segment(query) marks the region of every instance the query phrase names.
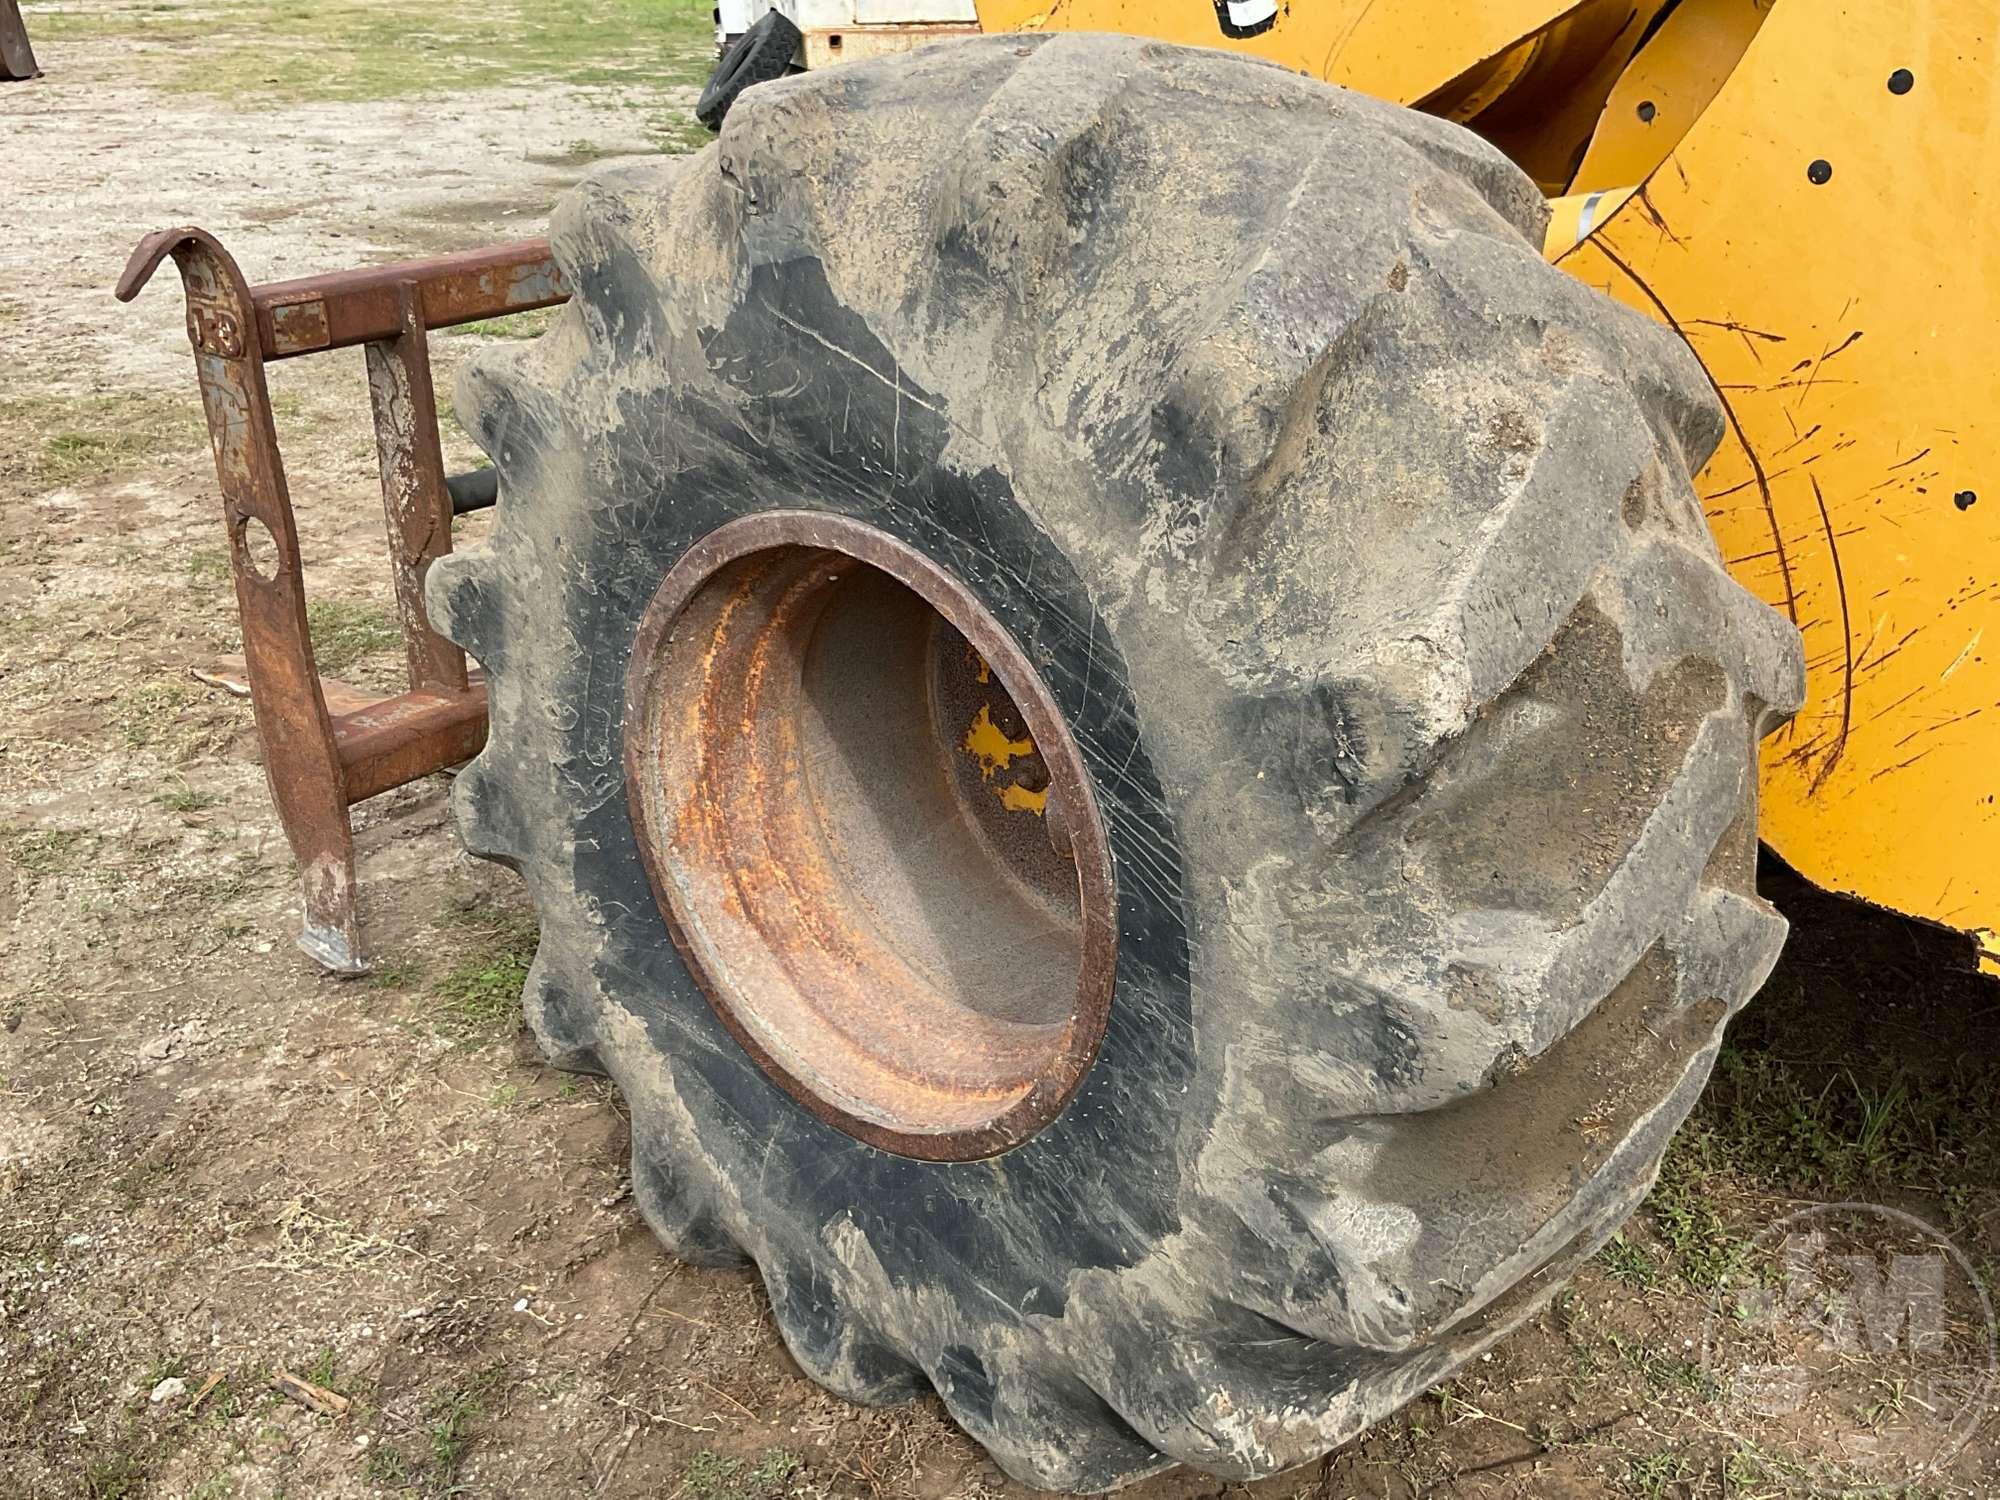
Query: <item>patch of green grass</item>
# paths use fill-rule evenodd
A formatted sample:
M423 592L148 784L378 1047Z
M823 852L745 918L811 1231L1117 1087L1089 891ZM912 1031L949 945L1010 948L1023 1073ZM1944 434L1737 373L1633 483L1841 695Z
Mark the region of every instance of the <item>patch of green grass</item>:
M91 1500L124 1500L142 1494L146 1478L144 1463L137 1453L122 1447L98 1453L85 1460L83 1474L85 1491Z
M522 989L528 970L528 955L508 953L467 961L433 983L431 992L438 1002L430 1014L439 1030L466 1045L479 1045L510 1033L518 1019Z
M226 1428L243 1414L243 1404L230 1379L225 1378L214 1390L199 1412L200 1421L212 1427Z
M786 1483L803 1467L798 1456L780 1448L767 1449L754 1466L741 1458L725 1456L703 1448L690 1457L683 1469L681 1493L690 1500L763 1500L783 1494Z
M477 924L481 942L477 950L431 983L428 992L435 1002L430 1011L431 1023L442 1033L467 1046L478 1046L511 1034L519 1022L522 991L538 938L532 918L485 911L467 925Z
M397 1493L439 1499L465 1493L457 1478L476 1439L476 1425L487 1413L488 1406L500 1384L500 1369L493 1367L475 1373L433 1392L426 1401L416 1428L417 1442L413 1448L377 1439L362 1463L363 1477L371 1483L390 1488Z
M651 87L702 82L714 62L712 9L706 0L522 0L485 6L440 7L409 0L222 0L207 5L109 13L56 13L37 18L37 35L123 37L158 45L180 43L165 79L172 89L226 98L245 96L302 100L376 100L472 90L518 80L524 89L543 83Z
M1568 1374L1576 1381L1593 1381L1597 1379L1603 1367L1597 1351L1591 1344L1580 1339L1575 1339L1570 1343L1568 1351Z
M157 805L177 813L188 814L201 811L219 804L223 800L220 795L196 789L183 780L176 785L154 796L151 800Z
M1925 1195L1938 1205L1944 1228L1955 1233L1970 1229L1995 1206L1995 1195L1967 1189L1967 1184L2000 1183L2000 1053L1970 1054L1911 1076L1899 1064L1869 1072L1856 1065L1795 1063L1765 1050L1723 1048L1709 1089L1670 1149L1653 1202L1655 1222L1671 1221L1680 1240L1698 1237L1721 1224L1713 1202L1730 1190L1817 1197Z
M647 129L647 138L663 154L690 154L701 149L715 139L715 134L690 115L685 118L662 116L652 120Z
M1597 1258L1600 1264L1613 1279L1638 1290L1648 1290L1657 1286L1661 1280L1659 1264L1646 1249L1631 1242L1621 1233L1614 1236L1599 1252Z
M783 1449L771 1448L764 1453L757 1464L745 1477L753 1485L774 1493L777 1487L797 1473L804 1465L797 1455Z
M188 555L187 564L187 575L190 583L204 585L231 581L232 569L228 553L221 549L198 549Z
M317 665L323 674L337 675L369 655L402 645L401 629L393 612L378 604L324 599L308 601L307 620Z
M1724 1285L1747 1241L1724 1220L1713 1193L1714 1168L1704 1163L1706 1143L1698 1132L1685 1132L1671 1144L1647 1207L1658 1234L1672 1254L1675 1268L1684 1282L1695 1289L1711 1291Z
M1686 1492L1686 1488L1698 1478L1698 1471L1685 1454L1673 1449L1663 1449L1651 1453L1631 1455L1626 1482L1627 1491L1643 1500L1669 1500Z
M552 307L532 309L459 325L448 331L485 338L512 339L532 339L547 331L559 309Z
M423 975L422 965L408 958L375 963L366 983L371 989L384 990L405 990L414 987Z
M699 1500L719 1500L733 1491L733 1481L744 1466L743 1459L726 1457L704 1448L693 1455L682 1470L682 1492Z
M410 1463L400 1450L388 1444L379 1442L369 1450L363 1465L363 1477L370 1482L399 1490L408 1488L411 1478Z
M426 1407L425 1434L434 1476L447 1480L455 1477L473 1441L473 1426L485 1413L485 1403L499 1382L498 1370L485 1370L437 1394Z
M63 430L52 434L43 441L42 466L49 478L64 481L112 471L138 459L144 451L129 433L113 429Z
M335 1383L337 1376L337 1352L330 1344L322 1348L306 1372L305 1378L313 1384L340 1394L344 1394L341 1387Z
M112 395L38 395L0 399L0 429L10 432L11 462L23 464L30 480L54 484L80 483L141 466L163 452L197 446L203 438L199 407L146 391Z
M1770 1452L1752 1443L1732 1450L1724 1466L1725 1494L1750 1496L1777 1495L1812 1495L1829 1493L1817 1481L1825 1477L1793 1459ZM1916 1489L1899 1489L1894 1492L1906 1500L1918 1500L1926 1492Z
M113 717L126 745L134 750L156 746L174 726L190 695L186 683L179 678L161 675L146 680L118 700Z
M1705 1377L1698 1363L1662 1348L1656 1342L1628 1339L1616 1333L1608 1333L1605 1340L1624 1363L1640 1373L1655 1392L1679 1391L1684 1393L1701 1390Z
M28 875L38 877L71 873L78 868L88 836L84 831L72 829L35 829L9 835L6 840L6 852L11 863Z

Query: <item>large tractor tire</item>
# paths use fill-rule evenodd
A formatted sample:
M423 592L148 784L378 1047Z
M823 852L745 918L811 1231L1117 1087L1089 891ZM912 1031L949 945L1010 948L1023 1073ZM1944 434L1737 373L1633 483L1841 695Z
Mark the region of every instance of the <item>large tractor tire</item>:
M1785 925L1754 893L1756 743L1802 696L1796 635L1724 574L1689 483L1721 433L1716 397L1686 347L1541 261L1542 202L1506 160L1460 129L1235 56L1104 36L992 37L763 85L740 99L713 147L595 178L558 209L553 244L576 295L547 336L467 369L457 407L501 474L494 534L433 572L432 611L489 672L492 735L455 793L467 845L522 872L542 922L525 1008L553 1060L609 1072L631 1104L634 1196L670 1249L696 1261L754 1260L791 1353L814 1379L860 1403L933 1390L1010 1475L1043 1487L1100 1490L1177 1462L1240 1478L1314 1459L1450 1372L1527 1316L1640 1203L1734 1013L1771 968Z

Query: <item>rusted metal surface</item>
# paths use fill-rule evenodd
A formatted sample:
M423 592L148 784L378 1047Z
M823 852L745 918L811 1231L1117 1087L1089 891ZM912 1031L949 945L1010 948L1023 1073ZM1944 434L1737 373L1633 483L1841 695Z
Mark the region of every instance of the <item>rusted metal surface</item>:
M349 805L474 755L483 746L486 728L484 680L475 668L463 692L414 692L390 697L323 675L317 680L330 720ZM196 679L241 696L251 696L249 667L244 656L230 654L216 659L209 669L194 669Z
M485 685L457 649L432 630L423 604L422 581L431 562L449 551L453 502L443 473L426 329L560 302L566 296L544 242L526 242L454 256L251 287L224 248L206 231L186 226L149 235L135 250L116 288L119 300L131 301L169 254L181 272L187 299L187 324L216 462L243 636L243 664L272 795L302 877L305 912L300 947L331 971L358 974L366 969L356 907L356 866L348 809L352 804L466 759L480 749L486 734ZM412 688L383 700L318 675L308 630L297 534L264 373L267 360L365 343L391 560Z
M624 748L628 798L650 882L675 940L723 1023L770 1075L818 1117L881 1149L928 1160L974 1160L1015 1146L1055 1117L1088 1070L1109 1019L1117 941L1111 864L1093 793L1059 710L1025 654L967 590L923 555L867 525L833 515L781 512L738 520L709 535L668 572L640 623L627 682Z
M484 681L476 678L468 688L456 691L420 690L376 701L333 717L333 725L348 802L358 802L473 756L483 747L488 729Z
M40 70L33 52L18 5L18 0L0 0L0 80L21 81L39 76Z
M414 283L422 328L433 329L561 303L570 295L544 240L527 240L454 255L265 284L253 289L260 334L268 359L274 360L399 337L406 327L404 304L408 284Z
M422 583L431 562L450 551L453 507L446 489L419 282L412 277L396 284L401 330L392 338L369 342L365 348L392 572L412 689L464 693L468 681L464 653L431 628L424 605Z
M301 946L322 965L342 973L364 968L356 908L353 846L340 767L308 632L296 529L278 449L249 287L229 254L207 232L188 227L149 235L135 251L116 289L121 300L131 300L164 258L173 255L187 296L187 326L215 456L252 697L270 788L303 878L305 917Z

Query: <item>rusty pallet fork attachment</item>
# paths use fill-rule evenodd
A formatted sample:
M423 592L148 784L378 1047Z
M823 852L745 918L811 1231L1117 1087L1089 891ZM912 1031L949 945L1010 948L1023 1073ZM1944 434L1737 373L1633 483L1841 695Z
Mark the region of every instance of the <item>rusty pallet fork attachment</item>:
M448 477L444 474L426 331L564 302L569 295L544 241L525 241L441 257L251 286L214 235L184 226L150 234L137 246L116 286L118 299L130 302L169 254L180 269L187 301L187 327L215 458L242 632L248 686L271 794L301 873L305 903L300 948L331 972L367 972L358 919L351 805L470 758L485 743L486 686L458 648L431 629L422 586L430 562L450 551L453 516L494 503L491 471ZM266 362L357 346L365 351L393 575L411 690L380 699L318 674L310 638L297 534L264 371Z

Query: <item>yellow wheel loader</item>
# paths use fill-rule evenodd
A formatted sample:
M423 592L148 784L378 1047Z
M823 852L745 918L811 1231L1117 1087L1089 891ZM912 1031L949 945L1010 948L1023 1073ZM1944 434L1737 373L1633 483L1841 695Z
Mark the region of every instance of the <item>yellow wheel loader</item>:
M727 47L701 106L713 146L593 177L559 206L549 241L259 287L202 231L169 230L140 245L121 296L171 253L185 278L266 764L305 881L306 949L333 969L362 968L348 804L450 764L465 845L522 873L542 924L524 1005L553 1062L611 1075L631 1104L633 1198L670 1249L696 1261L755 1261L789 1349L813 1379L869 1404L932 1390L1011 1475L1048 1488L1105 1490L1180 1462L1241 1479L1311 1461L1451 1373L1534 1312L1642 1200L1735 1015L1775 963L1786 924L1755 892L1759 835L1820 883L1983 936L1996 926L1983 622L1994 585L1989 286L1976 227L1991 114L1989 22L1945 0L1912 19L1821 0L1458 4L1437 0L984 0L954 9L802 0L719 16ZM376 703L317 677L264 363L365 347L412 690ZM442 474L425 330L566 300L549 333L469 364L454 406L494 469ZM498 505L488 537L453 554L453 514Z

